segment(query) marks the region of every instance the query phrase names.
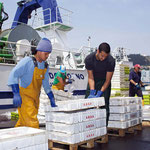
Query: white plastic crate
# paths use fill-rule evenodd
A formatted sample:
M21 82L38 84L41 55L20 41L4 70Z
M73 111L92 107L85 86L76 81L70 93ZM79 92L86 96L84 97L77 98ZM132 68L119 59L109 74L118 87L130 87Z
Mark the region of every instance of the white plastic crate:
M93 109L90 109L78 112L47 112L46 115L46 122L57 122L69 124L72 124L80 122L95 120L101 118L106 118L106 110L104 109L98 109L100 108L96 109L97 108Z
M130 79L128 78L121 78L118 74L118 76L113 75L112 80L110 81L114 82L117 81L118 82L119 81L124 82L125 81L129 83L130 82L126 79Z
M116 121L114 120L118 121L116 120L121 121L125 121L136 118L142 117L142 112L140 111L135 111L137 112L133 112L124 114L112 114L111 112L109 119L111 121Z
M138 118L133 119L128 121L109 121L108 123L108 127L115 128L119 128L123 129L131 127L136 125L142 122L139 121L142 119Z
M97 128L106 127L106 118L101 118L103 119L98 119L96 120L96 124Z
M81 114L81 121L85 121L94 120L100 118L106 118L106 110L104 109L88 109L90 110L82 111Z
M76 134L68 134L57 132L48 132L49 136L49 139L52 140L63 142L70 144L73 144L81 142L87 140L92 139L96 137L105 135L107 133L106 128L107 127L102 127L104 128L99 128L92 130L83 132Z
M118 81L114 81L114 83L112 80L112 88L129 88L129 83L125 81L121 82L121 81L116 82Z
M150 95L150 91L142 91L142 94L145 95Z
M96 128L97 128L96 120L92 120L94 121L89 121L80 123L81 130L82 132L85 131L92 130ZM100 121L100 120L99 119L99 121Z
M141 97L113 97L115 98L110 98L110 105L124 105L137 104L141 104L142 101Z
M60 141L61 142L65 142L71 144L79 143L82 139L82 137L81 133L75 134L69 134L58 132L48 132L49 138L51 140Z
M94 130L89 130L85 132L84 132L81 134L84 141L87 140L92 139L98 136L97 135L96 129L92 129Z
M143 108L143 111L148 112L150 112L150 105L145 105L141 108Z
M102 118L102 119L93 120L93 121L84 122L80 123L81 127L81 131L83 132L84 131L92 130L92 129L106 127L106 118Z
M47 122L46 125L46 130L49 131L62 132L68 134L77 134L77 133L86 131L96 129L94 128L106 127L106 119L98 119L96 120L90 121L78 123L76 124L69 124L61 123Z
M141 108L142 106L138 104L137 105L133 105L123 106L110 106L110 113L126 113L136 111L141 110Z
M48 146L48 138L45 131L43 130L27 127L17 127L19 128L2 129L0 131L0 149L3 150L10 150L19 149L23 150L27 148L29 149L35 147L40 150L41 146L43 150L47 150Z
M80 112L76 113L72 113L58 112L46 112L45 117L46 115L46 122L57 122L69 124L73 124L76 123L81 122L81 117Z
M125 122L117 121L109 121L108 123L108 127L113 128L119 128L123 129L128 128L130 124L129 125L129 121L123 121Z
M106 127L101 127L103 128L98 128L93 130L87 131L82 133L82 138L84 141L92 139L97 137L102 136L107 134L107 130Z
M97 114L97 118L106 118L106 109L98 109Z
M52 131L61 132L69 134L76 134L80 132L81 132L81 126L78 122L78 124L70 124L72 125L69 124L61 123L47 122L46 125L46 130L48 131Z
M107 128L105 127L101 127L103 128L98 128L96 129L97 137L102 136L107 134Z
M99 109L94 109L96 110L92 109L91 110L83 111L81 113L81 121L85 121L94 120L100 117L100 116L97 115L99 111Z
M99 97L99 98L83 99L73 100L61 101L57 101L56 105L59 107L51 107L50 105L46 105L45 108L46 113L48 111L70 111L79 110L91 108L100 106L104 106L105 104L104 97Z
M130 120L130 127L134 126L140 123L138 122L140 121L139 118L135 118L135 119Z

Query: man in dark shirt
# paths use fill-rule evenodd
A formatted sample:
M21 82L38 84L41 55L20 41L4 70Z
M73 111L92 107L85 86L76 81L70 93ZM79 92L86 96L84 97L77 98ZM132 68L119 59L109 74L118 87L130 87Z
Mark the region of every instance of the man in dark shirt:
M115 66L115 60L110 54L110 48L109 44L105 43L101 43L103 44L100 44L98 50L88 55L85 60L85 66L87 70L88 74L88 84L85 98L91 98L104 96L105 100L105 105L107 116L106 122L108 126L109 114L109 100L111 92L111 81L113 74Z
M144 86L141 80L141 71L140 73L141 66L139 64L135 64L137 65L134 65L134 70L131 71L129 75L129 79L130 83L129 88L129 95L130 97L134 97L135 95L136 93L138 97L142 97L143 100L143 97L141 87L143 87Z

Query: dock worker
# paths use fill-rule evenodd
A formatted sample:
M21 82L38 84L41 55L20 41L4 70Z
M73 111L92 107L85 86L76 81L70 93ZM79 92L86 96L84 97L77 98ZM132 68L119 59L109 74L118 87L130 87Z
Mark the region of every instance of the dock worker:
M110 45L107 43L101 43L96 51L88 55L85 59L85 66L87 70L88 76L88 84L86 92L85 98L92 98L104 96L105 102L106 113L107 113L106 123L108 126L109 114L109 100L111 92L111 81L113 74L115 66L115 60L110 54Z
M59 90L64 90L65 85L70 84L72 84L72 80L68 77L66 72L66 68L63 64L62 66L61 64L60 69L55 75L52 87L52 89ZM67 83L66 80L66 79L68 79Z
M34 55L33 57L28 56L23 58L13 69L10 74L8 81L8 84L12 89L14 95L13 99L13 103L15 107L18 107L19 119L16 125L16 127L22 126L26 126L35 128L39 128L39 122L37 118L38 111L39 107L39 99L41 87L43 84L43 87L50 100L50 103L52 107L56 107L54 96L51 90L51 88L49 84L49 73L48 75L49 70L48 63L47 65L46 60L51 52L52 52L52 46L50 41L46 38L42 38L38 44L35 50Z
M5 21L9 18L8 15L4 10L3 2L2 4L0 1L0 33L1 31L2 25L4 21Z
M144 87L144 85L142 81L141 80L141 70L140 72L141 66L139 64L135 64L137 65L134 65L134 69L130 71L129 78L130 83L129 84L129 95L130 97L134 97L136 94L138 97L142 97L143 100L143 96L142 92L141 87Z

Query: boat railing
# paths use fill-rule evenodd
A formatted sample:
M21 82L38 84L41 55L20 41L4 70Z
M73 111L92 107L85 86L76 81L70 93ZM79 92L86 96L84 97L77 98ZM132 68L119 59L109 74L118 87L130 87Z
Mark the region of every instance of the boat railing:
M60 11L61 17L64 24L71 26L72 22L71 21L71 17L73 13L73 12L69 10L62 7L57 7L56 10L56 21L58 22L59 21L58 18L58 9Z
M44 18L48 18L45 20L45 22L51 22L51 10L52 9L48 8L44 10L38 10L34 12L32 12L31 16L33 16L30 20L29 18L28 25L29 25L34 28L36 28L40 26L44 25L44 19ZM45 12L49 12L47 13L45 15Z
M79 49L56 49L54 48L51 55L49 57L48 62L51 67L56 67L58 65L62 65L64 60L67 60L69 64L69 61L74 61L74 62L76 66L76 68L84 68L85 64L84 65L84 61L87 55L96 50L94 49L96 48L86 47L88 46L83 46ZM65 54L65 55L63 54L64 52ZM72 58L71 56L72 54Z
M50 25L51 25L52 22L53 24L52 19L52 13L50 8L48 8L44 10L38 9L37 11L33 12L32 12L31 16L32 16L30 20L28 21L28 25L29 25L35 29L41 26ZM64 8L60 7L56 7L56 22L60 22L59 21L58 15L59 17L58 13L59 14L60 11L61 17L63 24L69 25L70 27L71 23L71 16L73 12ZM46 18L46 20L43 19ZM58 11L59 9L59 12ZM48 13L45 13L46 12Z
M90 53L94 51L94 48L89 47L85 46L82 46L79 50L75 49L58 49L54 48L51 54L47 60L51 68L52 67L57 68L58 66L63 64L65 62L63 61L68 62L68 63L68 67L70 64L69 64L70 62L74 62L76 68L83 68L84 66L84 60L86 56ZM0 63L16 64L20 59L17 58L20 57L20 55L16 54L16 49L17 45L28 46L32 47L31 46L33 45L22 44L17 42L13 42L0 40ZM21 55L21 58L22 58L27 55L31 55L31 51L27 53L25 51L22 57Z
M13 43L1 40L0 41L0 63L9 63L14 64L16 62L15 57L16 59L15 54L15 53L14 50L15 52L14 46L16 43L14 45L14 41Z
M95 51L97 49L92 47L86 46L81 46L79 50L79 52L81 52L85 54L88 54Z
M8 41L0 40L0 63L1 63L16 64L17 62L16 47L16 45L28 46L32 47L30 45L18 43L16 42L12 42ZM25 53L24 52L24 56L29 54Z
M41 8L37 10L32 12L31 15L32 16L31 19L28 20L28 25L35 29L39 27L40 26L44 26L47 21L49 23L46 25L50 25L51 27L52 19L52 12L50 11L53 11L49 8L42 10ZM73 12L69 10L62 7L56 7L56 22L59 22L58 14L61 14L62 23L66 25L71 26L71 17L73 13ZM6 29L15 28L12 26L11 28L12 23L17 22L17 25L22 24L26 24L21 22L15 21L12 22L7 23L5 22L2 27L4 31ZM46 18L46 20L43 19ZM46 12L48 13L45 13Z

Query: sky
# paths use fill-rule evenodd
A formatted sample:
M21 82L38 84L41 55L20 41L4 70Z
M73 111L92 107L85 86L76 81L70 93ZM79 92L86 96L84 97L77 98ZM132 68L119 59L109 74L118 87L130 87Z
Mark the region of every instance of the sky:
M62 7L73 11L71 19L73 30L68 33L68 41L70 46L74 48L79 48L84 45L84 46L88 46L88 39L89 35L91 38L91 47L98 47L100 43L105 42L109 43L112 51L118 47L123 47L127 49L127 54L137 54L150 55L150 0L57 0L57 4ZM5 11L9 14L9 20L6 22L9 22L13 20L17 7L18 0L1 0L4 4Z

